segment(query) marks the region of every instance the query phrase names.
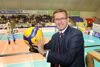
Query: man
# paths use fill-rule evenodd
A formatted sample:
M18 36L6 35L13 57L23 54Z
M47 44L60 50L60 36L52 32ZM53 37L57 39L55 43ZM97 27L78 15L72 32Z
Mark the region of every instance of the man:
M42 45L38 45L38 48L37 48L40 53L45 56L46 56L47 60L47 62L50 62L51 63L51 67L85 67L84 60L84 41L82 33L78 30L69 26L68 23L69 22L68 15L66 11L67 10L60 9L56 10L53 14L53 18L55 19L53 19L58 29L58 32L53 35L51 40L46 44L44 45L44 49L40 46Z

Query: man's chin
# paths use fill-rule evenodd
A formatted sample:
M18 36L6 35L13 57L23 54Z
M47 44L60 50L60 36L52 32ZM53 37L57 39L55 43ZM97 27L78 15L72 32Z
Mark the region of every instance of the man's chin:
M59 28L59 31L61 31L65 29Z
M63 29L65 28L57 27L59 31L65 30Z

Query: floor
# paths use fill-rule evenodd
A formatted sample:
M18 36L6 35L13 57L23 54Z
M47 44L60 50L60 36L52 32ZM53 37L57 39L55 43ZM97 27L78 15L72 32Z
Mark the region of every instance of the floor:
M21 33L20 33L16 35L17 39L15 44L13 41L12 41L10 45L8 45L7 40L7 39L6 35L0 35L0 67L48 67L51 65L45 61L47 60L40 54L36 53L31 53L29 52L29 48L25 43L23 40L23 37ZM99 38L84 34L85 46L100 45L100 40ZM49 32L49 33L45 31L44 30L45 43L48 42L51 37L54 33L55 32ZM92 47L89 47L85 48L85 54L86 56L87 52L92 51L96 49L100 49L100 46L96 46ZM95 60L95 67L99 67L100 65L100 63L99 62ZM23 32L23 30L18 30L21 32Z

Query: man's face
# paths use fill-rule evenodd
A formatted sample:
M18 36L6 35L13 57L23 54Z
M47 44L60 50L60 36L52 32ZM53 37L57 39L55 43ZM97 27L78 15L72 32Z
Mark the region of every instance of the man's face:
M68 19L65 14L64 12L61 12L54 14L54 21L57 27L60 31L64 30L68 24Z

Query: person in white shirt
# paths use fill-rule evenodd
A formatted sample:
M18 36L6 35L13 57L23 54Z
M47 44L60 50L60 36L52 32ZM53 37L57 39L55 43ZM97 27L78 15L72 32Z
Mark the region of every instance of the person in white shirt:
M17 43L15 43L16 39L14 33L15 35L14 26L15 28L15 23L12 23L12 22L8 20L8 22L7 22L5 27L7 31L6 35L7 35L8 42L9 46L11 43L11 39L10 41L11 35L15 44Z

